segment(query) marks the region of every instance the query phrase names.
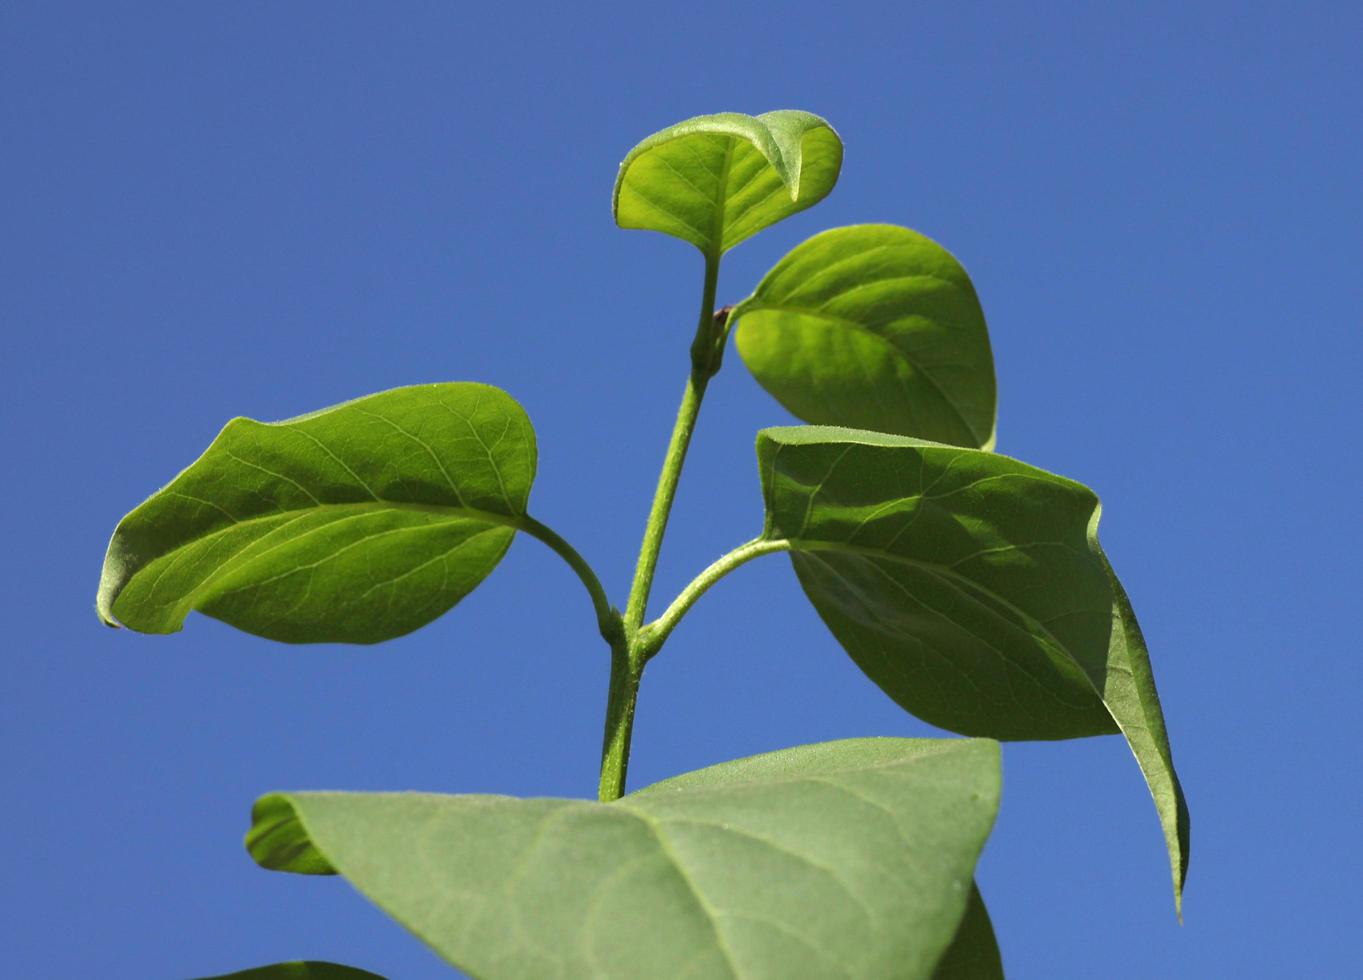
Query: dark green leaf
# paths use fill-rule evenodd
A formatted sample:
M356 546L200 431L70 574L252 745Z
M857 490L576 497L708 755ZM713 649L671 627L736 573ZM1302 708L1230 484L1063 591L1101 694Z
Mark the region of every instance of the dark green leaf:
M622 162L613 195L613 211L619 227L658 230L690 242L715 258L762 229L825 198L836 182L842 161L842 141L823 119L803 111L781 110L755 116L726 113L696 117L663 130L639 143Z
M758 381L792 413L805 421L914 436L955 445L992 448L995 439L996 391L992 356L983 312L966 271L944 248L911 230L889 225L863 225L827 230L796 247L767 274L752 296L736 307L729 320L738 323L736 347Z
M932 980L1003 980L1004 974L1001 957L989 915L978 888L973 886L968 906L951 944L935 969Z
M767 539L788 539L800 581L822 617L859 665L898 702L924 719L951 730L1003 739L1080 737L1117 730L1088 674L1105 675L1112 600L1102 562L1089 546L1089 528L1098 500L1080 485L993 454L876 433L814 427L764 430L757 445L767 496Z
M298 961L271 965L207 978L202 980L385 980L380 975L356 968L332 963L317 961Z
M1186 867L1187 811L1182 804L1148 658L1133 616L1097 542L1099 503L1092 491L1075 482L996 454L878 433L815 427L765 429L757 443L766 499L768 540L787 542L800 583L824 621L861 669L903 707L933 724L961 733L1004 739L1061 739L1123 731L1151 787L1168 842L1179 897Z
M451 962L479 977L604 976L663 978L841 976L867 979L930 977L966 911L974 864L995 816L999 789L998 746L989 741L865 739L802 747L736 761L667 780L608 804L569 800L409 794L280 793L261 800L247 844L259 864L287 871L332 867Z
M118 523L107 552L96 605L103 621L150 633L176 632L193 608L254 634L291 642L334 641L372 643L407 633L442 615L480 583L504 555L524 514L536 464L535 437L523 410L503 391L479 383L445 383L395 389L278 423L233 419L196 462Z

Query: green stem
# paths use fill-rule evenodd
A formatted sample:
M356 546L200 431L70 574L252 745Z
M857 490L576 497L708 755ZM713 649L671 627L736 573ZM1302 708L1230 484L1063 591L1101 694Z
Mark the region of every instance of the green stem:
M603 742L599 789L599 801L608 802L620 798L624 793L634 717L643 662L637 663L623 642L612 649L612 655L605 732Z
M648 520L624 617L626 633L632 637L643 621L664 535L688 448L693 434L704 393L709 380L707 351L713 346L714 320L713 308L719 267L718 257L707 257L700 320L692 350L693 363L664 460Z
M714 307L720 261L718 251L707 255L699 321L691 351L692 365L664 460L648 519L622 624L622 637L612 644L612 662L602 758L599 797L604 803L619 798L625 790L633 722L642 672L647 657L639 639L661 547L686 456L708 381L717 369L716 340L718 329Z
M657 653L682 617L709 588L731 571L759 556L790 549L790 542L783 539L777 540L755 539L727 553L707 567L688 584L659 618L641 629L637 642L645 662Z

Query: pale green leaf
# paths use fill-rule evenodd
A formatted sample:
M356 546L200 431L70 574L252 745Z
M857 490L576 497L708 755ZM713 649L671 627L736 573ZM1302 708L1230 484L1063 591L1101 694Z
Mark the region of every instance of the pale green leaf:
M277 793L259 802L247 846L262 866L286 870L336 870L451 962L477 977L784 978L929 978L956 933L971 894L972 869L996 813L999 789L998 745L990 741L863 739L796 748L724 764L665 781L607 804L571 800L410 794Z
M768 515L764 539L787 543L800 582L821 617L858 666L899 704L925 720L954 732L1003 739L1059 739L1123 731L1151 787L1166 837L1179 901L1186 867L1188 825L1149 664L1133 615L1098 544L1099 500L1083 485L993 453L872 432L814 427L765 429L757 441Z
M753 295L734 308L729 321L737 324L736 348L758 381L790 411L804 421L907 435L955 445L992 448L995 440L996 394L993 360L984 316L969 277L953 256L935 242L906 228L889 225L861 225L828 230L795 247L762 279Z
M656 133L635 146L621 164L613 195L613 213L619 227L656 230L693 243L705 254L716 257L764 228L825 198L836 182L842 162L842 144L835 131L820 117L797 110L780 110L753 117L736 112L696 117Z
M106 623L152 633L176 632L193 609L257 635L292 642L332 641L373 643L412 631L444 613L477 586L503 557L523 516L536 467L535 437L523 410L502 390L475 383L445 383L394 389L282 422L264 423L242 418L230 422L199 459L120 522L108 547L96 607Z
M321 961L295 961L254 968L228 974L205 978L202 980L385 980L379 975L357 968Z

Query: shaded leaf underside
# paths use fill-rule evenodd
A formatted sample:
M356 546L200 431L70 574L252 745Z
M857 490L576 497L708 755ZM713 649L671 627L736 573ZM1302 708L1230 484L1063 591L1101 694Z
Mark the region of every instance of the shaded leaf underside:
M932 980L1005 980L1002 959L988 911L977 885L972 890L968 905L951 944L935 968Z
M203 980L385 980L381 976L361 969L323 961L294 961L253 968L233 973L203 978Z
M759 456L767 498L767 539L788 541L798 578L820 616L858 666L899 704L930 723L966 734L1004 739L1055 739L1123 731L1149 784L1169 848L1178 903L1187 865L1188 815L1178 785L1148 658L1130 607L1097 541L1099 500L1084 486L997 454L875 433L802 427L765 430L759 438Z

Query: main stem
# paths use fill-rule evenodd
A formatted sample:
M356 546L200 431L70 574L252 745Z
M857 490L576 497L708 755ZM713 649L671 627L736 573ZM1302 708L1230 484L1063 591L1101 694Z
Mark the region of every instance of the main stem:
M612 644L612 661L602 759L599 798L603 803L619 798L624 792L635 708L646 655L640 633L668 520L706 387L717 367L715 299L719 267L719 254L707 254L700 314L691 353L692 365L659 477L623 619L624 634L620 641Z
M598 798L602 802L611 802L624 794L632 730L642 666L631 655L627 643L611 648L611 666Z

